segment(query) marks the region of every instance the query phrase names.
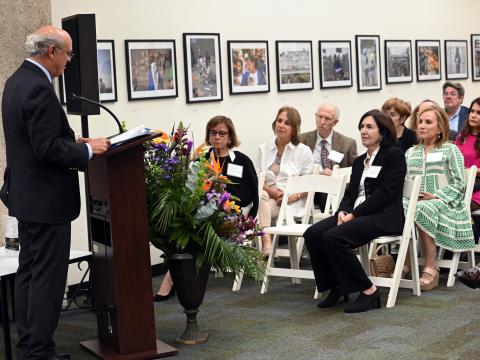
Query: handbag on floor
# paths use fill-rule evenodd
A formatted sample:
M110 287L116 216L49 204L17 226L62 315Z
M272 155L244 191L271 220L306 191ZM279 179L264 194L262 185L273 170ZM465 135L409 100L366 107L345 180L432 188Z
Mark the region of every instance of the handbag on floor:
M382 245L377 247L375 254L369 261L370 271L371 276L382 277L392 277L395 267L395 261L392 255L388 254L379 254L380 250L386 245Z

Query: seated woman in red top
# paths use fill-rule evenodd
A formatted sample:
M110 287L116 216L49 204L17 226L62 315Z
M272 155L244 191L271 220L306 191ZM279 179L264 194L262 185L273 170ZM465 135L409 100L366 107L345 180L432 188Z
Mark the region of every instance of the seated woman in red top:
M477 166L477 178L470 206L472 212L480 208L480 135L480 97L473 100L470 106L468 118L461 132L457 137L455 141L464 158L464 164L465 168L469 168L474 165Z

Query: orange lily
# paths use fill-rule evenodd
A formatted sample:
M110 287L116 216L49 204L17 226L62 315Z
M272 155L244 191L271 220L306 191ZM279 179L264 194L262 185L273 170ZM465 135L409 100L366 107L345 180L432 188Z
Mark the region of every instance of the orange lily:
M168 143L170 140L170 136L166 133L162 131L156 130L155 132L161 133L159 134L161 135L152 140L153 143L155 144Z
M208 191L211 187L212 183L213 182L207 179L202 186L202 188L204 191Z

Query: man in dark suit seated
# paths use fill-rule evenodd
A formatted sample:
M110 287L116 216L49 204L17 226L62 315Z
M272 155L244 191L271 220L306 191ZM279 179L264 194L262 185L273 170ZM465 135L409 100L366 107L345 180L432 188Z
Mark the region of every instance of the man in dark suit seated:
M85 170L89 159L108 150L110 141L106 139L75 138L74 132L69 126L66 115L53 89L52 80L63 73L66 66L73 56L71 38L66 31L46 25L27 37L26 45L29 56L6 82L2 102L2 114L6 146L7 166L0 195L11 215L18 219L20 246L19 263L15 283L15 316L19 339L17 346L17 360L71 359L69 355L56 353L53 335L58 323L67 275L71 233L71 221L78 217L80 210L80 196L77 170Z
M461 131L463 127L464 122L467 117L470 109L462 105L465 93L464 87L459 83L445 82L442 88L443 92L444 107L449 119L450 133L449 139L454 141L456 137Z
M357 150L356 141L333 130L334 126L339 122L339 111L338 107L332 104L325 103L320 106L315 114L317 129L300 135L300 141L311 149L313 154L315 163L320 164L324 175L331 175L333 166L337 164L341 167L351 167L355 158L357 157ZM325 194L317 193L313 202L323 210L325 204L326 198Z

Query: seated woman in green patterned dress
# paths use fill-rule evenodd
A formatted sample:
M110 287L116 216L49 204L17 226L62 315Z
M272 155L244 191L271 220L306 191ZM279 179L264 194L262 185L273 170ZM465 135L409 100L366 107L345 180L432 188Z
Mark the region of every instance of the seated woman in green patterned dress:
M425 256L425 265L420 280L422 290L430 290L438 285L438 268L436 258L436 245L440 245L444 248L454 251L470 249L474 247L474 242L469 213L464 202L464 162L463 157L457 146L448 142L449 128L447 114L437 104L432 104L420 112L417 123L418 145L409 149L406 154L407 162L407 177L412 178L418 175L422 176L421 197L417 205L415 216L415 221Z

